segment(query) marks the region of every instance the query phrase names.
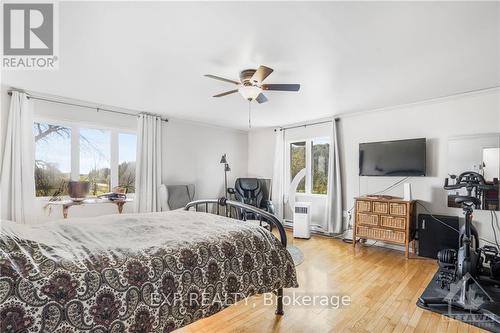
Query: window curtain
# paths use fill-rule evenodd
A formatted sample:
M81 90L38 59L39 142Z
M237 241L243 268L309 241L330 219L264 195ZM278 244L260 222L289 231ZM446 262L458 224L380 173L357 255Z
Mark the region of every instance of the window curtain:
M33 108L32 103L24 93L13 91L11 98L7 124L5 141L0 180L1 198L0 214L2 219L10 220L21 223L33 223L35 204L35 191L34 168L35 159L34 150L33 121Z
M138 122L137 141L136 183L136 190L134 202L136 212L154 212L161 211L160 196L160 187L162 183L162 130L164 125L162 119L158 116L146 114L140 114Z
M339 145L338 124L340 120L333 118L331 132L331 142L329 156L328 179L327 218L327 233L334 234L342 233L344 231L343 216L342 190L340 156Z
M283 209L284 211L283 199L284 195L283 191L284 179L284 131L277 129L275 131L275 144L274 163L273 168L272 187L272 201L275 208L275 214L278 218L283 219L284 215Z

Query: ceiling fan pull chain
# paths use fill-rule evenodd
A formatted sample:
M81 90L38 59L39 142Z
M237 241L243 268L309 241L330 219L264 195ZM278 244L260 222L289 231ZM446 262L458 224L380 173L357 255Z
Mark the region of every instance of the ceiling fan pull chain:
M251 100L249 100L249 115L248 113L249 119L249 129L251 129Z

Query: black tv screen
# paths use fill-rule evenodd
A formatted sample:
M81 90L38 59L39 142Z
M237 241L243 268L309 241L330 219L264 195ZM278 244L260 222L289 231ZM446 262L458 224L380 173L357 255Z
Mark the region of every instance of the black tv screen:
M418 139L364 143L359 144L359 176L426 176L426 138L420 138Z

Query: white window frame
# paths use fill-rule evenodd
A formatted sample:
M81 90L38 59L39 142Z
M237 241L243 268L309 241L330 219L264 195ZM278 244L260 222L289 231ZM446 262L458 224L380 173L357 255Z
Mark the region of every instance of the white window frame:
M41 123L64 126L71 129L71 165L70 180L78 180L80 177L80 128L103 130L110 132L110 146L111 148L110 155L111 189L119 185L119 176L118 172L119 162L119 134L130 134L137 135L137 131L117 127L101 126L91 123L75 122L64 120L55 119L47 117L34 117L33 123ZM52 197L36 197L37 199L46 200ZM134 193L130 193L126 195L133 197Z
M328 196L328 188L326 194L320 194L312 193L312 145L314 140L321 139L325 139L331 147L331 138L326 136L320 136L316 137L312 137L301 139L292 139L286 141L285 158L285 168L286 172L285 179L285 192L287 196L290 189L290 185L292 180L291 175L291 164L290 166L291 158L291 151L290 147L292 143L306 142L306 149L305 156L306 162L305 192L296 192L296 196L313 196L324 197ZM327 176L330 174L327 170ZM328 178L328 182L330 181Z

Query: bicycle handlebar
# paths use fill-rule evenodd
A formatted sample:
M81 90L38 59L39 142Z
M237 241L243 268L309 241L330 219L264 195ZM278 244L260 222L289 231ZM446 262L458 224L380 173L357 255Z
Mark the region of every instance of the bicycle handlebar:
M448 178L445 179L444 189L448 190L452 190L467 187L474 187L483 190L489 190L496 189L495 184L487 184L483 176L476 172L468 171L464 172L457 177L456 184L452 185L448 185Z

